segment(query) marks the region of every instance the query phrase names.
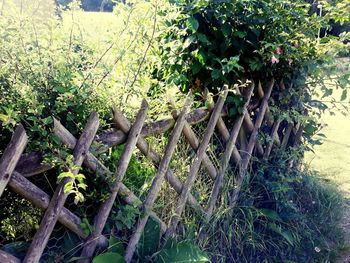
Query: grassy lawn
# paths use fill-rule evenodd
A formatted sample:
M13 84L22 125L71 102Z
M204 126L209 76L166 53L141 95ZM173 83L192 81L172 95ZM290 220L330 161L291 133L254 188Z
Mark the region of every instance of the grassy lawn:
M78 30L85 40L94 42L96 44L106 44L103 42L106 42L114 32L118 31L118 25L120 25L120 22L115 14L106 12L90 12L78 11L68 16L68 14L64 14L63 20L64 24L68 29L72 26L72 21L74 26L74 30Z
M306 164L312 169L319 171L325 178L334 182L339 185L340 189L345 193L347 197L350 197L350 114L347 116L342 115L339 111L335 111L335 116L330 115L329 113L325 113L321 120L327 125L322 131L327 137L322 145L314 147L315 153L310 152L306 154ZM346 106L350 106L349 102Z
M340 189L344 191L350 198L350 116L344 116L340 113L336 113L335 117L327 113L323 117L323 121L328 125L324 128L323 132L327 137L322 145L315 147L315 153L308 153L306 156L306 161L310 166L313 169L320 171L322 175L340 185Z

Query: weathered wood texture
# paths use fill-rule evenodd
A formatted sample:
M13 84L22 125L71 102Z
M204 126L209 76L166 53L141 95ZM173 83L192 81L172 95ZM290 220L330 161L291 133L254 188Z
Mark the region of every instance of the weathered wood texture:
M50 196L43 191L32 183L27 179L17 172L15 171L13 174L11 179L8 185L10 189L29 201L35 206L45 211L48 207L50 202ZM58 221L72 231L82 238L86 238L87 235L80 229L81 219L64 207L59 215Z
M228 93L227 88L225 88L223 92L220 96L215 106L209 121L203 137L201 142L196 153L196 157L192 164L186 180L184 184L178 201L176 206L175 213L170 220L169 227L165 235L165 238L168 238L174 235L184 209L191 189L194 183L202 161L218 120L220 116L220 114Z
M168 170L169 165L182 131L185 124L187 114L189 110L192 101L192 97L188 96L184 107L177 120L174 128L171 135L169 142L166 147L164 155L159 165L157 173L153 181L150 189L148 193L144 202L144 212L137 224L136 228L133 233L129 241L125 254L125 259L128 263L131 262L133 256L136 249L137 244L145 227L150 214L149 214L155 202L159 192L166 173Z
M4 251L0 250L0 262L3 263L20 263L21 261L21 260Z
M254 90L254 84L251 84L249 90L247 91L246 102L243 110L243 114L239 116L236 120L231 132L230 136L227 141L226 148L223 156L222 156L220 168L208 203L206 211L206 220L209 221L213 212L213 210L220 192L220 190L223 184L224 176L229 165L229 161L236 146L235 146L239 131L242 125L244 120L244 116L246 115L247 107L249 104L253 90Z
M114 174L105 166L90 152L88 152L84 161L84 165L88 168L95 172L97 176L99 176L107 178L111 178ZM61 141L71 149L75 147L77 140L57 119L54 123L55 127L55 134L59 137ZM138 206L142 204L142 201L129 189L121 182L119 184L119 194L122 199L128 204L134 206ZM165 229L165 223L160 220L158 216L157 217L154 213L150 215L157 221L161 223L162 229Z
M235 206L238 199L239 194L248 168L249 162L252 156L253 151L256 144L258 133L264 119L268 104L269 99L274 85L274 79L269 84L266 92L260 106L258 116L255 122L253 130L249 138L249 142L246 149L243 154L241 165L241 168L238 175L236 179L236 187L232 195L231 200L231 206Z
M94 230L92 234L86 242L80 257L86 258L79 261L81 263L88 263L93 255L97 245L98 240L101 236L102 232L114 203L116 198L122 181L129 164L130 160L138 139L144 122L147 115L148 109L147 101L143 100L141 107L135 121L134 125L132 126L128 135L128 138L121 156L119 160L116 172L114 176L114 181L113 185L111 189L111 193L107 200L103 202L99 209L98 213L95 220Z
M13 135L9 144L5 150L3 155L0 160L0 197L5 189L18 162L20 158L22 153L24 150L28 140L26 133L23 126L19 125L16 129Z
M162 158L160 154L159 154L148 144L144 138L140 137L137 143L137 146L140 151L152 161L155 167L158 167L160 163ZM128 133L130 128L130 124L126 118L116 109L114 109L114 121L117 125L123 132ZM182 185L181 181L177 178L172 170L168 169L166 173L165 178L178 194L180 194L182 189ZM204 211L199 204L195 198L190 194L188 202L192 208L204 214Z
M64 189L67 184L73 180L71 177L66 177L61 181L54 194L46 211L42 220L39 228L35 235L24 260L23 263L34 263L39 262L41 256L45 248L56 223L63 208L65 202L68 196ZM80 167L83 162L97 131L99 124L98 114L94 111L90 116L90 117L84 130L75 147L73 152L74 160L74 167ZM76 176L79 172L79 168L72 169L72 173Z

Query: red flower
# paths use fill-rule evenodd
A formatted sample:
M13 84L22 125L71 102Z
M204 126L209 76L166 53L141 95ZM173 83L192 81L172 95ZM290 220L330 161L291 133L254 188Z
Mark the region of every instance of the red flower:
M294 47L297 48L299 47L299 45L297 41L294 42Z
M273 55L271 59L271 63L274 64L275 64L279 63L279 59L277 58Z
M282 52L280 47L279 47L276 48L276 52L279 56Z

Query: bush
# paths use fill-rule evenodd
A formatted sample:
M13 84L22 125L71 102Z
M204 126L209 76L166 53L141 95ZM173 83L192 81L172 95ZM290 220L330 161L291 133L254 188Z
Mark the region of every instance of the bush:
M1 15L0 20L1 49L0 47L1 65L0 80L1 84L0 113L2 117L2 124L0 131L3 138L2 143L8 142L15 123L23 123L30 137L30 142L28 150L45 151L54 146L50 134L53 120L52 116L60 120L73 134L77 134L83 127L86 119L92 110L98 111L102 119L110 115L111 102L106 99L107 93L105 88L98 87L87 77L90 73L97 79L103 76L103 65L99 66L94 65L98 51L92 47L85 45L83 40L76 31L67 32L67 28L63 28L59 20L53 17L35 24L29 14ZM5 145L1 145L0 149L3 149Z

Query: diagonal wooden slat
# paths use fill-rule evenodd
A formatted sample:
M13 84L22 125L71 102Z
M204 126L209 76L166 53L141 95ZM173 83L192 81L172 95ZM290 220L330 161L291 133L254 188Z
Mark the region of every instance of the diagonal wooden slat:
M107 151L111 147L119 145L125 143L126 139L125 133L119 130L112 129L101 134L97 136L97 140L101 145L95 152L100 153ZM142 130L141 134L143 137L147 137L151 135L160 134L164 133L174 127L175 121L173 117L145 124ZM187 115L186 120L189 125L192 125L200 123L206 120L210 117L211 110L207 108L200 108L192 111ZM224 108L221 115L226 117L227 113ZM179 112L175 110L175 115L178 116Z
M138 139L144 122L147 115L148 109L148 105L145 99L144 101L143 99L141 107L135 121L134 125L131 127L126 144L119 160L116 172L114 178L114 182L111 188L111 193L107 200L101 205L97 215L95 219L94 230L92 234L85 243L81 256L86 259L79 260L78 262L83 263L88 263L93 255L100 237L116 198L120 187L120 184L123 179L129 164L130 160Z
M220 117L217 124L217 128L222 137L225 142L225 143L229 140L230 136L230 135L229 131L224 122L222 118ZM241 161L241 156L238 150L237 151L237 147L234 147L231 157L236 164L239 164Z
M56 223L61 212L68 195L64 190L65 185L74 179L67 177L62 180L62 181L57 188L53 196L41 222L39 229L36 233L25 258L23 262L26 263L34 263L38 262L45 248ZM94 111L90 116L86 126L73 152L74 160L74 167L80 167L83 162L97 131L99 124L98 114ZM79 168L74 168L72 172L75 176L79 172Z
M274 138L278 137L278 133L277 132L279 128L281 121L279 120L277 120L274 124L270 135L271 139L271 140L268 144L266 148L264 153L264 157L265 159L269 157L270 156L273 145L276 139Z
M159 165L157 173L153 181L150 189L144 202L144 213L138 221L136 228L129 241L125 254L125 259L127 262L131 262L133 255L142 233L149 217L149 213L151 210L155 202L159 192L166 173L178 141L182 132L185 122L187 113L192 102L192 96L188 96L184 107L178 119L177 120L169 141L166 147L164 155Z
M194 184L198 172L205 153L213 133L217 123L222 108L226 99L228 92L227 86L225 87L222 95L221 93L218 100L216 103L206 129L201 142L196 153L196 156L192 164L178 201L176 207L175 212L172 216L170 220L169 227L165 234L165 239L171 237L175 234L177 226L180 220L181 216L186 204L189 193Z
M290 135L294 126L294 124L293 123L289 123L285 131L281 145L282 150L283 149L286 149L287 145L289 141Z
M148 144L144 138L140 137L137 144L138 149L147 157L150 158L156 168L159 166L161 160L161 156ZM118 110L114 108L114 121L116 124L123 132L128 133L129 129L130 129L130 125L127 119ZM180 194L183 187L181 181L177 178L172 170L168 169L166 173L165 178L178 194ZM189 205L196 211L204 215L204 211L200 205L194 197L190 194L188 201Z
M187 141L195 152L198 148L200 143L196 135L189 124L186 122L183 129L183 133ZM206 153L205 153L203 157L203 163L205 167L208 172L209 176L214 180L215 180L217 173L217 171L215 167L210 159ZM174 118L176 119L176 117L174 114Z
M54 168L53 164L43 163L44 159L44 154L37 152L31 152L33 153L23 154L22 155L16 166L15 170L25 177L30 177L39 174L41 174L49 170Z
M304 126L301 124L299 124L299 128L297 130L294 140L293 147L295 147L299 145L300 143L303 132Z
M11 176L21 155L25 148L28 140L24 127L20 123L17 127L12 137L10 142L4 152L0 160L0 198L2 194L11 178Z
M218 173L218 177L216 178L214 186L207 206L206 213L206 220L209 221L212 215L220 190L222 186L225 173L229 164L229 161L231 157L232 153L235 148L235 144L238 136L239 131L242 125L244 120L244 116L246 115L247 107L249 105L252 94L254 88L254 84L252 83L249 88L247 94L246 98L246 102L243 108L243 113L236 120L232 129L230 137L227 142L226 148L220 164L220 168Z
M18 172L14 171L10 181L8 184L9 188L13 191L29 201L35 206L45 211L48 207L50 202L50 196L28 180ZM87 237L80 227L81 222L82 222L80 218L64 207L59 215L58 221L63 225L69 229L83 239Z
M256 120L254 125L254 129L249 139L249 143L245 152L242 158L241 169L239 170L239 174L236 179L236 187L232 194L231 200L231 207L235 206L241 189L244 178L244 176L248 167L256 142L259 130L262 124L266 111L268 105L268 101L270 97L274 84L274 80L272 80L269 85L260 106L259 110L259 114Z
M111 178L114 174L105 166L90 152L88 152L84 161L84 165L88 168L95 172L102 177ZM73 149L77 143L77 139L58 121L54 118L54 125L55 133L59 138L68 148ZM119 193L122 199L128 204L134 206L141 206L142 202L136 195L121 182L119 184ZM158 222L160 222L162 231L165 231L166 225L154 212L150 215Z
M20 263L21 261L21 260L10 254L2 250L0 250L0 262L3 263Z

